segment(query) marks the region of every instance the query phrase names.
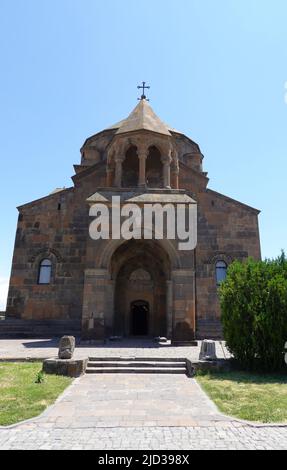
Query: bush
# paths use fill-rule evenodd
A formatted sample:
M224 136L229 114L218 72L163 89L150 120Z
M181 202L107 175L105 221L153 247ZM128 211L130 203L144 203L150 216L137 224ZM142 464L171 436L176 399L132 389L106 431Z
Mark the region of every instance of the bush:
M222 283L219 290L222 313L222 320L224 335L228 347L241 367L250 370L276 371L286 367L284 359L284 347L287 340L287 261L283 252L280 257L275 260L255 261L251 259L244 263L236 261L230 265L226 281Z
M45 376L43 372L44 371L39 371L36 376L36 378L35 383L38 384L42 384L45 380Z

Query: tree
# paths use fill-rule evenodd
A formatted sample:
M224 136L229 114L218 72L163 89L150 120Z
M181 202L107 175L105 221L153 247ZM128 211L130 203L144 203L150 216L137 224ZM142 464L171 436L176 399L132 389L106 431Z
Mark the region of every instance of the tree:
M261 369L265 371L275 371L284 367L284 346L287 340L287 261L284 252L275 260L256 261L249 259L243 263L236 261L230 265L226 280L220 285L220 300L222 312L222 320L224 335L227 345L234 357L242 367L252 370Z

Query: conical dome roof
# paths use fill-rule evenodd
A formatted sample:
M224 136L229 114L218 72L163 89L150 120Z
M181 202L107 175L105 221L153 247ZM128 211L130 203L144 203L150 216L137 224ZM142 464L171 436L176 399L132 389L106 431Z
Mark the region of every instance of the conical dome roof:
M172 129L161 120L155 113L150 105L146 99L142 99L136 107L127 118L112 126L108 129L117 129L116 134L122 134L142 130L146 130L165 135L170 136L172 131L179 132Z

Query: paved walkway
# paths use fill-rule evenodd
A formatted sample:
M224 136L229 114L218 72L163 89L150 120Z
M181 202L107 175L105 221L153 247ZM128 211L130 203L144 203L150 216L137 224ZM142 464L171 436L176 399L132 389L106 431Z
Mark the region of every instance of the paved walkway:
M122 356L133 357L179 357L188 358L195 362L199 359L200 343L195 347L172 347L170 343L159 345L152 341L140 340L125 340L118 342L108 342L105 346L77 345L75 353L75 358L92 357L118 357ZM58 353L58 339L49 338L47 339L18 339L0 340L0 360L7 359L23 359L32 358L44 359L56 357ZM217 355L219 359L228 358L231 356L223 344L216 342Z
M0 429L0 449L106 449L110 450L145 449L179 450L184 449L287 449L287 427L250 426L223 416L219 413L214 405L198 386L195 380L179 375L101 375L97 376L85 376L75 381L58 400L54 406L50 408L38 419L9 429Z
M98 375L86 375L75 381L60 401L47 414L44 419L45 423L51 423L57 427L81 428L124 427L181 426L199 426L207 423L211 424L228 420L220 415L214 405L198 386L195 380L188 379L185 375L127 374L100 374Z
M0 428L0 449L103 449L112 450L141 449L186 450L201 449L287 449L287 427L251 426L221 415L213 404L195 381L183 375L101 375L83 376L74 382L51 408L38 419L9 428ZM169 345L159 346L152 342L127 341L119 343L109 343L105 347L77 346L76 357L116 357L120 356L139 357L185 357L197 361L200 347L176 348ZM41 340L0 340L0 359L42 359L57 356L58 340L53 339ZM217 342L217 353L219 358L229 357L228 352Z
M4 450L93 450L97 449L104 450L222 450L287 450L287 434L286 429L256 429L243 427L239 428L232 425L223 429L215 427L196 428L172 427L135 428L73 429L47 429L40 427L32 429L7 431L0 431L0 448Z

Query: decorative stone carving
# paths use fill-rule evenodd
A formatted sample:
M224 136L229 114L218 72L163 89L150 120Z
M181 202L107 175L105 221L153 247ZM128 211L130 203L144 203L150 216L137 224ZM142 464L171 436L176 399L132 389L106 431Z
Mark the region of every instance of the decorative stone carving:
M38 262L40 258L48 258L52 255L54 255L57 261L57 263L61 263L65 261L64 259L58 251L54 249L46 248L42 248L44 249L38 250L29 258L29 262L34 263L37 261Z
M217 253L213 253L205 262L206 264L211 265L215 265L217 261L222 261L226 262L227 265L231 264L234 260L235 258L226 253L220 252L215 252ZM245 254L241 257L246 257L246 254ZM240 258L240 256L237 257Z
M75 348L75 338L71 336L65 336L63 337L62 337L59 344L59 348L58 355L59 359L71 359L73 356Z
M206 361L215 361L217 360L216 351L216 345L215 341L209 340L206 340L202 341L200 354L199 356L199 360Z
M132 273L130 277L130 281L149 281L151 280L151 276L150 275L146 270L142 269L138 269Z

